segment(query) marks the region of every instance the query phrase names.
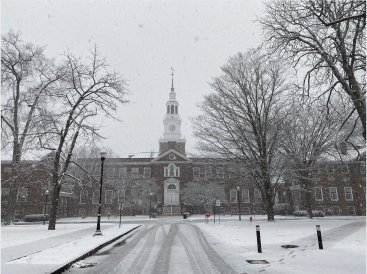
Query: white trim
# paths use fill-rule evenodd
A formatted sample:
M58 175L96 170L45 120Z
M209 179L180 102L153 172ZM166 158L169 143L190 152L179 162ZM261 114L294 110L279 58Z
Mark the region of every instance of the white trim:
M153 163L155 163L160 159L166 156L167 155L172 153L179 156L180 157L186 160L187 161L182 161L185 162L190 162L191 164L192 160L191 160L184 155L180 153L173 149L171 149L163 153L159 156L156 158L150 161ZM160 163L162 163L161 161Z

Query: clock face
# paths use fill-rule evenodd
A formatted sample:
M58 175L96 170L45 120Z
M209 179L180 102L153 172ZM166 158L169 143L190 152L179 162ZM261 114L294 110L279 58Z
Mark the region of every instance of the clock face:
M176 126L174 125L170 125L169 128L170 131L174 131L176 128Z

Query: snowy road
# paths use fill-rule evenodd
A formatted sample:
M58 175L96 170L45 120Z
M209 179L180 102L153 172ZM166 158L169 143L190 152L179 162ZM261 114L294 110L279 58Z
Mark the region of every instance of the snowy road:
M87 263L96 263L95 267L87 268L70 268L68 273L93 273L97 274L108 273L127 273L131 274L146 273L158 273L162 274L167 273L198 273L209 274L222 273L236 273L229 264L224 261L213 249L208 243L200 230L195 226L188 223L162 223L160 224L148 224L144 225L137 231L128 237L112 245L101 250L93 256L83 260Z

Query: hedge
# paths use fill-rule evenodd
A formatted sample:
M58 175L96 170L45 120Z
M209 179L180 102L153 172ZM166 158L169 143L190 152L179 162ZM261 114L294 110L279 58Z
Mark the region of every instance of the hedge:
M50 216L49 214L43 215L45 214L35 214L33 215L28 215L24 216L24 221L26 222L30 222L45 221L43 220L49 221Z
M307 217L307 211L297 211L293 212L293 215L297 217ZM321 211L320 211L314 210L316 211L312 211L313 218L314 217L324 217L324 213Z

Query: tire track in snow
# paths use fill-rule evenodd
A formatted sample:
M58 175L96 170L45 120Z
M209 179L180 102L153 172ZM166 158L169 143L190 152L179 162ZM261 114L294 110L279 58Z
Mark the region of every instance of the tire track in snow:
M207 255L210 260L220 273L225 274L237 274L237 272L226 262L219 256L209 244L199 228L195 227L197 226L192 225L192 227L196 230L199 241L203 249Z
M172 224L170 230L167 235L165 232L164 233L164 238L163 243L159 251L158 256L156 263L152 272L153 273L165 274L168 273L171 255L171 253L173 241L175 237L178 230L178 228L177 224ZM162 230L164 231L164 229L162 225Z
M147 238L146 242L143 247L141 251L137 255L135 259L127 271L127 273L132 274L137 274L141 273L150 254L155 241L156 231L157 233L158 227L159 226L156 226L153 231L151 231Z

